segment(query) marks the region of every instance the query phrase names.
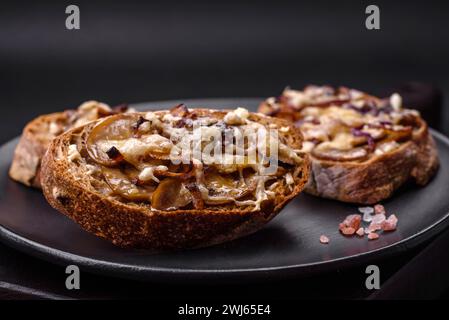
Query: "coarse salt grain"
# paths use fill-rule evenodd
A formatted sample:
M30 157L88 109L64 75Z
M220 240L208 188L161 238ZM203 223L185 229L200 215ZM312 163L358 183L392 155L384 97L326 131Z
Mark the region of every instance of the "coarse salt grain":
M339 223L339 231L346 236L351 236L356 234L360 237L362 237L366 234L369 240L377 240L380 236L376 231L394 231L396 228L398 220L396 216L393 214L386 218L386 211L384 206L380 204L377 204L373 207L359 207L358 211L364 215L356 214L348 215L343 222ZM362 227L361 224L362 220L370 224L366 227Z
M370 213L367 213L367 212L363 214L362 220L366 222L371 222L373 217L374 216Z
M374 224L380 224L384 221L386 220L386 216L383 214L377 214L373 216L371 223Z
M328 244L329 242L329 238L327 236L323 235L321 235L320 238L320 243L324 244Z
M363 215L362 220L366 222L371 222L373 213L374 213L374 208L370 207L359 207L358 209Z
M360 207L358 208L359 212L361 212L363 214L367 213L368 214L372 214L374 212L374 208L370 207Z
M368 239L371 240L375 240L379 238L379 235L377 233L373 232L368 234Z
M377 214L384 214L386 213L385 208L384 206L380 204L376 204L374 207L374 213Z
M355 233L355 229L351 227L345 227L339 230L343 233L341 234L343 234L347 236L353 235Z
M394 231L396 228L398 220L396 216L393 214L392 213L384 222L383 220L382 226L382 230L385 231Z
M353 215L348 215L342 223L347 227L350 227L356 230L360 227L361 219L361 215L357 214L351 214Z
M381 224L373 223L372 223L368 226L367 231L368 229L368 233L377 231L382 229L382 228Z

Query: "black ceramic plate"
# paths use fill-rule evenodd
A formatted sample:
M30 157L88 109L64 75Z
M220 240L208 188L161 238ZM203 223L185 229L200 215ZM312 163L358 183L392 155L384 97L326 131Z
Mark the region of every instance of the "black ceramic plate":
M159 281L205 280L210 281L241 281L304 275L370 261L406 250L422 242L448 226L449 198L447 194L449 179L449 140L433 130L438 146L442 166L436 176L426 188L410 187L404 188L391 199L384 203L389 213L395 213L399 218L398 230L381 236L379 240L369 241L365 238L346 238L338 233L338 224L346 215L357 212L357 206L301 195L292 201L281 214L260 231L247 237L214 247L180 252L153 254L143 251L121 249L84 231L76 224L50 207L40 192L23 186L10 180L7 173L17 138L0 147L0 238L14 248L59 264L76 264L84 270L123 277ZM261 99L186 100L188 106L232 107L246 106L254 110ZM137 108L165 108L177 103L172 102L138 104ZM331 239L328 245L319 244L320 234L325 234Z

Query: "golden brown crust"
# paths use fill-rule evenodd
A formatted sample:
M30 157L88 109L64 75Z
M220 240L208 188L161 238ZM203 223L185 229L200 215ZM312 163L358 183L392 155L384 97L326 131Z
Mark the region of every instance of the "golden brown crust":
M54 136L49 133L48 132L48 127L50 123L59 121L64 122L67 120L67 115L63 112L40 116L30 122L25 126L18 144L15 150L13 160L10 169L9 174L11 178L28 186L39 188L41 188L40 179L40 174L41 160L47 148ZM47 135L43 135L43 133L47 131Z
M291 199L301 192L304 187L308 177L309 166L308 159L305 158L301 173L295 181L292 192L280 192L274 201L264 202L260 210L252 211L248 208L243 209L232 205L207 207L203 210L182 210L170 211L154 210L149 206L136 203L125 203L103 195L87 184L84 178L79 179L71 173L73 169L72 165L63 154L72 136L78 134L84 128L78 128L65 133L53 141L43 159L42 166L42 182L44 195L52 206L79 224L86 230L110 241L116 245L124 247L144 248L158 250L202 247L225 242L255 232L274 217ZM288 122L281 120L252 115L264 123L276 123L289 126ZM300 147L302 140L299 130L293 128L292 143ZM220 111L201 110L203 114Z
M26 185L41 189L40 174L41 161L51 141L57 136L63 132L73 127L107 115L110 113L118 113L127 111L127 105L122 112L119 105L115 110L110 109L108 105L95 101L87 101L79 106L77 110L70 110L39 116L28 123L23 130L22 135L15 150L13 160L10 169L9 174L12 179Z

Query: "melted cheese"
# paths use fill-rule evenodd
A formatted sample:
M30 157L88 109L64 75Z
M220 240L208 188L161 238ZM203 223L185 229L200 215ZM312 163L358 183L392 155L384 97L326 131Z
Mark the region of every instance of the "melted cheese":
M87 101L80 105L77 110L77 119L73 126L78 127L82 126L92 121L97 120L100 116L98 111L103 111L103 113L108 113L112 111L110 107L106 104L95 101Z
M49 133L55 136L61 133L63 130L62 126L57 124L56 122L50 122L49 127Z
M189 119L191 126L178 128L173 124L182 119L167 113L163 115L151 112L146 113L144 117L149 122L143 122L139 127L140 137L131 137L120 140L104 139L97 142L98 148L104 152L109 151L113 146L117 149L126 161L139 170L138 179L143 182L150 181L161 182L155 175L155 171L169 171L168 167L150 165L143 160L153 157L155 153L170 156L175 155L179 158L183 150L189 150L187 156L188 162L194 164L196 184L204 201L231 201L240 206L253 206L252 210L259 210L262 202L276 195L273 191L265 187L266 182L272 179L276 179L275 172L270 173L263 162L272 156L273 148L279 153L279 158L284 159L290 163L299 164L303 161L300 150L294 150L285 144L280 142L278 136L274 134L263 125L249 120L249 113L247 109L239 108L227 113L221 121L207 117L203 117L196 119ZM242 173L243 168L252 168L254 172L250 179L255 185L254 200L239 201L227 196L212 196L205 182L204 164L210 165L223 174L238 172L241 176L240 183L245 183ZM222 139L224 131L231 129L245 136L251 132L259 137L258 141L249 139L245 144L239 144L232 140L230 148L223 151ZM208 146L217 147L220 152L219 163L214 160ZM290 173L285 176L287 184L290 185L294 183L294 177ZM220 191L225 194L230 192L230 188L221 186ZM283 127L279 130L284 133L290 131L290 127ZM199 153L190 152L195 144L199 149ZM218 185L212 183L209 187L217 191ZM257 157L251 157L252 152L257 152ZM223 127L223 122L228 125ZM186 188L184 192L189 192Z
M357 147L365 148L367 153L372 150L373 145L380 144L373 152L378 156L397 146L393 143L384 145L382 140L386 140L390 136L394 139L395 135L391 131L400 131L404 129L402 122L404 116L411 115L418 118L420 114L413 110L403 109L401 96L395 93L386 99L380 99L352 89L342 88L335 90L326 86L308 86L302 91L287 89L282 93L282 99L269 98L265 101L272 109L272 111L281 110L292 112L291 107L296 108L295 117L299 119L298 123L305 139L302 151L311 152L318 146L322 152L326 148L347 151ZM353 129L360 130L360 134L355 134Z
M172 142L168 139L158 134L150 134L152 135L142 136L140 139L136 138L131 138L123 140L104 140L98 143L100 145L100 149L105 153L113 147L117 148L119 151L127 161L134 164L139 162L141 160L139 158L148 154L151 152L157 152L161 154L169 155L173 146Z
M138 177L139 179L140 180L145 182L146 181L152 180L159 183L160 181L156 176L155 178L154 173L157 169L157 171L168 171L168 168L165 166L148 166L150 167L145 167L140 173Z
M68 158L69 162L73 162L76 160L80 160L81 158L80 152L79 154L76 144L70 144L68 148Z
M228 112L223 119L226 124L233 125L240 125L245 124L249 116L249 113L247 109L241 108L240 107L236 109L236 110Z
M402 97L397 93L395 93L391 95L390 99L390 103L394 110L396 111L400 111L402 108Z
M341 150L349 150L353 147L354 141L355 140L352 134L343 132L337 134L332 141L323 142L320 146L324 147L324 146Z
M399 146L399 144L395 141L391 141L389 142L383 143L377 146L377 147L375 151L375 155L379 156L389 152L393 150Z

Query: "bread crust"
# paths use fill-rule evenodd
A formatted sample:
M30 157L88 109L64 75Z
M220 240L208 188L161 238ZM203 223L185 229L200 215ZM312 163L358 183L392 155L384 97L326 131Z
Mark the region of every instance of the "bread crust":
M22 135L16 148L9 172L10 177L14 180L35 188L41 189L40 176L41 160L54 136L48 134L46 137L39 134L47 130L49 123L59 121L63 122L67 121L67 115L63 112L51 114L40 116L28 123L23 130Z
M365 161L344 161L328 160L310 155L311 165L311 172L309 181L304 191L313 195L345 202L361 204L374 204L391 197L394 192L405 183L413 182L421 186L426 185L437 172L439 165L438 151L426 123L421 117L417 116L417 127L413 129L411 139L400 144L398 148L391 150L380 155L374 154ZM273 107L273 102L263 101L259 107L259 112L288 120L294 122L301 120L301 110L283 101L281 96L278 109ZM329 87L320 87L326 89L334 90ZM371 99L379 100L380 99L370 96ZM307 108L306 102L301 106ZM359 94L367 95L359 91Z
M395 150L379 156L375 156L364 162L342 162L317 159L311 155L311 173L309 181L304 191L310 194L326 198L335 199L345 202L364 204L374 204L390 197L400 186L409 181L413 181L417 184L422 186L426 185L436 172L439 166L439 160L435 142L428 129L427 125L423 122L422 127L414 134L413 139L403 144Z
M63 132L77 125L77 121L83 121L88 122L108 114L108 112L122 112L119 108L123 106L116 106L117 110L111 110L107 104L91 100L93 101L87 101L82 104L75 110L70 110L49 114L39 116L28 123L23 130L20 140L15 150L14 155L9 172L10 177L16 181L35 188L41 189L40 175L41 161L49 145L54 138ZM92 112L96 113L92 119ZM104 115L98 113L103 111Z
M66 156L61 157L61 152L74 134L78 134L84 128L78 128L69 131L55 139L51 144L42 161L42 171L41 178L44 194L51 206L81 225L83 229L107 240L118 246L158 250L193 248L213 245L238 238L256 231L278 214L281 209L303 189L308 178L309 172L309 163L306 155L301 176L297 178L292 191L286 195L281 195L273 201L263 204L260 210L253 211L249 209L225 208L218 210L212 208L168 211L156 210L149 207L135 203L124 203L110 197L106 197L83 183L83 180L78 180L71 174L70 165ZM265 117L271 122L289 126L287 121ZM300 131L292 127L299 146L302 141ZM203 114L211 113L209 110L202 110Z

